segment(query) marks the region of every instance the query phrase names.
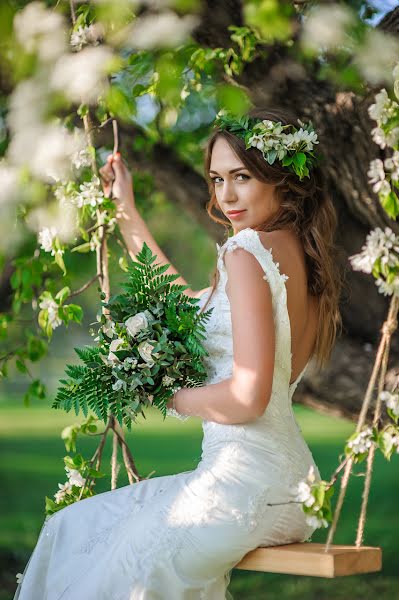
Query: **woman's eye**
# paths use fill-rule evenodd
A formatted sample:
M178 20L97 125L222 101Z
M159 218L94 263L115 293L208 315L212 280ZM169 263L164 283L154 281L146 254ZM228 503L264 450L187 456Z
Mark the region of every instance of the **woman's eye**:
M242 177L246 179L247 180L251 178L248 175L244 174L237 174L236 177ZM223 178L216 176L218 177L213 177L211 178L214 183L220 183L216 180Z

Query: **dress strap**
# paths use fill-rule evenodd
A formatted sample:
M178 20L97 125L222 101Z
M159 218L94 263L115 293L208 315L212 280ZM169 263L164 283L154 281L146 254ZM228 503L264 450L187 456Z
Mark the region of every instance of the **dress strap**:
M279 267L279 263L274 260L272 252L272 248L268 249L261 242L258 231L248 227L240 231L236 234L228 238L222 246L216 245L218 252L218 266L225 268L223 257L225 251L231 251L237 247L241 247L252 253L260 263L265 273L264 278L268 281L271 286L281 286L289 278L288 275L281 273Z

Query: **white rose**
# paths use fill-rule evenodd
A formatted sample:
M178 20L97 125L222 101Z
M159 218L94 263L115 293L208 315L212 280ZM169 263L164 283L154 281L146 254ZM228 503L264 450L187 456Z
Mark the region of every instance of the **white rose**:
M137 348L140 355L146 363L153 365L152 364L154 363L153 358L152 351L155 346L151 344L151 343L147 341L144 341L139 344Z
M142 312L140 312L126 320L125 323L126 328L129 334L133 337L141 330L148 328L148 321L146 315Z
M117 351L124 341L123 339L118 338L116 339L111 341L109 348L110 351L108 356L108 360L114 362L119 360L117 356L114 353L114 351Z

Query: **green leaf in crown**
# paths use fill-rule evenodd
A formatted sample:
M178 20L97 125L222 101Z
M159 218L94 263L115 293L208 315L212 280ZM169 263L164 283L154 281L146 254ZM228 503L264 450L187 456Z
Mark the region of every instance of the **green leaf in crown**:
M300 180L310 176L309 171L316 165L316 157L313 151L314 145L319 143L311 122L306 124L298 119L299 128L292 124L283 125L282 123L264 119L253 118L246 115L235 115L229 111L222 109L217 115L214 122L214 127L222 130L226 130L244 140L246 149L254 147L261 151L264 159L272 166L277 159L286 168L296 174Z

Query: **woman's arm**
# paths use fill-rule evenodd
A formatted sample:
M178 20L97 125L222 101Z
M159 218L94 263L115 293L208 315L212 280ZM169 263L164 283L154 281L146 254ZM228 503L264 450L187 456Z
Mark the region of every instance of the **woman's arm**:
M157 255L157 263L166 264L171 264L164 274L179 274L180 276L172 283L182 285L189 285L187 281L181 276L164 253L155 240L137 209L135 203L133 184L131 174L122 159L118 152L115 156L111 155L107 158L107 162L100 170L104 192L105 196L109 196L112 183L112 191L117 207L116 217L119 228L125 242L130 256L133 260L141 250L144 242L146 243L153 253ZM190 287L183 292L190 297L196 297L202 292L195 292Z
M225 255L225 261L228 278L226 290L230 303L233 339L233 365L232 376L215 384L211 384L196 388L182 388L175 394L175 409L183 415L199 416L206 420L214 421L223 424L237 424L249 422L262 415L266 409L271 395L274 368L275 338L274 322L271 291L268 283L264 278L264 272L257 259L249 252L242 248L237 248Z

